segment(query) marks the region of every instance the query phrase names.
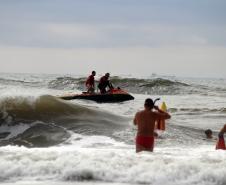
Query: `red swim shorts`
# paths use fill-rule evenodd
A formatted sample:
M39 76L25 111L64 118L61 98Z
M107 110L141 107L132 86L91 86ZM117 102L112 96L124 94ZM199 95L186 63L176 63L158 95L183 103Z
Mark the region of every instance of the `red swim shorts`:
M137 136L136 139L136 144L141 146L147 149L153 149L154 147L154 137L152 136Z

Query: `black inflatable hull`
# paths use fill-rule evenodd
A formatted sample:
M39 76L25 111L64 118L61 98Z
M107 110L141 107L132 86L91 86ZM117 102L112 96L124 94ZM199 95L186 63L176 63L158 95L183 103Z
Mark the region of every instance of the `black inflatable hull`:
M125 94L125 93L123 94L79 94L74 94L62 96L58 97L65 100L81 99L88 100L90 100L95 101L100 103L115 102L120 102L132 100L135 98L129 94Z

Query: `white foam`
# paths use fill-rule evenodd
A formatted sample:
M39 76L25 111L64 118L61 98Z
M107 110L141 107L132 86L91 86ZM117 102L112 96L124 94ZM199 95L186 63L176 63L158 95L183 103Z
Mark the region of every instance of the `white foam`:
M68 144L70 144L70 147L79 149L80 148L116 148L120 148L128 146L123 142L116 141L112 138L105 136L101 136L97 135L87 136L79 134L76 134L72 132L70 132L71 136L67 141L63 143L63 145Z
M8 125L4 125L0 126L0 133L5 133L3 132L7 133L8 131L9 135L7 137L0 139L1 140L9 140L9 139L17 136L25 131L29 128L31 127L31 125L25 124L21 124L23 123L16 125L12 126Z
M215 151L214 147L204 146L200 148L188 148L184 149L174 148L166 148L156 149L154 153L145 152L138 154L134 153L134 148L128 149L102 149L86 148L60 147L56 147L41 149L29 149L22 147L16 147L8 146L0 148L0 156L1 154L0 168L1 172L0 177L1 182L22 180L37 181L44 181L48 180L61 181L79 181L86 180L117 183L135 183L175 185L199 184L222 184L226 183L226 169L225 167L226 155L225 151Z

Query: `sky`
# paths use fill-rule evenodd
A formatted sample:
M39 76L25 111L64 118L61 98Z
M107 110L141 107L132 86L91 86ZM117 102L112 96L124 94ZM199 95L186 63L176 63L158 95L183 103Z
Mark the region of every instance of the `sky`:
M101 0L0 0L0 72L19 73L35 73L88 74L95 69L99 75L108 72L114 75L148 76L153 74L194 77L209 77L226 78L226 0L221 0Z

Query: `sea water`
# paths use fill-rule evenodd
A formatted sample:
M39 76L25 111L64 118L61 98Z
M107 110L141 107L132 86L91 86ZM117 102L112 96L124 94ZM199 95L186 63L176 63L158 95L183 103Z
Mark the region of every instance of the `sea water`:
M67 93L81 93L84 89L85 76L71 75L4 74L3 74L0 75L0 183L10 185L32 184L37 185L52 184L56 185L81 184L87 185L96 184L140 184L189 185L193 184L210 185L214 184L222 185L226 184L226 151L215 150L217 134L220 129L226 122L226 79L208 79L186 78L159 76L142 78L119 76L110 78L114 85L128 91L134 96L135 100L117 103L100 103L84 100L63 101L55 96ZM160 137L156 139L154 153L142 152L136 155L134 141L136 133L136 127L132 124L135 113L143 108L143 103L146 98L158 98L162 99L156 103L166 102L168 110L172 117L167 123L165 132L160 133ZM205 138L204 130L212 128L214 138L209 140Z

